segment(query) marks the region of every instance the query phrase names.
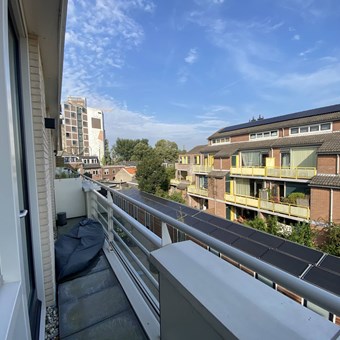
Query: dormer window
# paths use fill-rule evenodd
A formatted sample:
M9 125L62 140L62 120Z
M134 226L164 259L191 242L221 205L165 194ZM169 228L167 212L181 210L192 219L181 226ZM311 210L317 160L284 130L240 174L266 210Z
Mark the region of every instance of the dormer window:
M249 135L249 139L252 140L259 139L263 139L274 138L278 136L278 131L276 130L271 130L273 131L268 131L256 133L252 133Z
M323 123L321 124L317 124L308 126L294 127L290 128L290 135L301 134L307 134L312 133L325 132L329 131L330 132L332 128L332 124L330 123Z
M230 138L228 137L224 137L222 138L216 138L211 140L211 143L214 144L225 144L230 142Z

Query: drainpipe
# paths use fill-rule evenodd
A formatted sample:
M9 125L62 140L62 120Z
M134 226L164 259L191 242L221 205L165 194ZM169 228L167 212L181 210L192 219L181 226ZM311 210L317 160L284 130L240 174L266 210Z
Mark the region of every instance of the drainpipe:
M330 189L330 207L329 210L330 208L329 218L331 224L333 221L333 189Z
M340 159L340 155L338 154L337 155L336 171L336 174L339 174L339 169L340 161L339 163Z

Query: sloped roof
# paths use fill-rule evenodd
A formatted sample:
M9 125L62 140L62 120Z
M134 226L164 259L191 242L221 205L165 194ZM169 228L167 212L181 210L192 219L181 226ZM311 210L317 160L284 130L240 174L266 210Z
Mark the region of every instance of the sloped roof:
M129 174L134 175L136 174L137 169L136 168L128 167L130 168L125 168L123 169L129 173Z
M275 117L255 121L231 126L223 128L219 130L208 138L209 139L217 137L227 136L260 131L272 129L277 128L287 127L287 126L307 124L313 122L321 122L336 119L336 118L340 119L340 104L324 107L303 111Z
M206 147L206 145L200 145L196 146L187 152L186 154L197 154L201 152L201 148L202 149Z
M334 133L329 136L329 137L320 147L318 151L318 153L328 153L326 154L333 153L339 153L340 151L340 133Z
M334 175L330 174L324 175L326 174L322 174L314 176L309 184L309 186L322 187L332 187L332 188L336 187L340 188L340 175Z

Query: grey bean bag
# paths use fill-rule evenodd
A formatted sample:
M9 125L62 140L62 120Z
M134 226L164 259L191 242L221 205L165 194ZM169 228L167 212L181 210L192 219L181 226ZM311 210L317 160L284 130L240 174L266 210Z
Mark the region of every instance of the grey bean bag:
M99 222L89 219L84 219L71 229L69 233L59 237L55 244L56 278L59 281L66 277L86 269L92 259L94 259L103 246L105 237L103 229Z

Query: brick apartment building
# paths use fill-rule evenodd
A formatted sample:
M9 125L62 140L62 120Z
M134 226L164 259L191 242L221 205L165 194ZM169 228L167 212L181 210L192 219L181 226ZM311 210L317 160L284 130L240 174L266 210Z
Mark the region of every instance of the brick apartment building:
M181 190L189 205L198 208L205 209L214 214L232 220L242 220L246 218L253 218L259 214L263 216L276 215L280 221L288 223L295 221L310 221L316 223L340 223L340 157L340 105L329 106L267 119L263 119L220 129L208 138L208 144L195 147L186 154L180 156L176 168L176 178L171 181L172 187Z

